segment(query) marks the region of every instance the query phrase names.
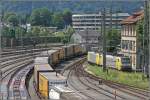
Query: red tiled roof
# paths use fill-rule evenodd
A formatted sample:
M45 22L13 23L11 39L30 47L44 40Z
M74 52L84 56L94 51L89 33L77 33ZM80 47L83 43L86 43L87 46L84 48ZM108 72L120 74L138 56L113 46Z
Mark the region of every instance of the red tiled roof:
M131 24L135 23L140 20L144 17L144 10L140 10L142 11L137 12L132 15L121 21L121 24Z

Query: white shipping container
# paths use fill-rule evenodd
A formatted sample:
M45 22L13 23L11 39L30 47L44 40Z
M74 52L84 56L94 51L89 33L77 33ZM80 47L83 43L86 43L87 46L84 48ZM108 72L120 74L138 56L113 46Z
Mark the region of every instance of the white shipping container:
M88 62L94 63L95 65L96 61L96 53L92 52L88 52Z
M56 91L53 89L51 89L49 93L49 99L52 100L59 100L60 98L60 93Z
M106 66L113 68L115 68L115 60L117 58L111 55L106 55Z
M66 86L67 82L67 78L58 73L54 72L40 72L39 75L39 85L38 83L39 87L39 90L40 94L46 98L51 98L49 94L52 88L52 87L59 86ZM58 94L53 91L52 90L52 94L54 94L57 98L58 96Z
M49 59L48 61L48 59L50 58L46 57L36 57L34 61L34 64L48 64Z

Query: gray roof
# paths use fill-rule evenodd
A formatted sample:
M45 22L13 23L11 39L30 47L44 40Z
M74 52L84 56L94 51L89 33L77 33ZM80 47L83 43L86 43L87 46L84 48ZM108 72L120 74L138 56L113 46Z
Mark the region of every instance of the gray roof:
M54 69L48 64L35 64L34 69L37 71L52 71Z
M67 78L58 73L57 74L56 76L56 72L49 72L51 73L47 72L41 72L40 74L44 76L47 80L56 80L57 81L62 80L66 80Z
M86 36L91 37L96 37L100 36L101 32L100 34L100 31L94 30L79 30L74 33L77 34L78 34L83 37L88 37Z
M48 64L48 57L36 57L34 61L35 64Z

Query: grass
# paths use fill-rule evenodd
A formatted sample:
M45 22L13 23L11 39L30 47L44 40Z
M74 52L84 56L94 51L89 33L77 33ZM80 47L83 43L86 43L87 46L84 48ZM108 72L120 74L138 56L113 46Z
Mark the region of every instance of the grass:
M86 70L95 75L102 78L116 82L117 82L133 86L138 87L136 88L148 89L149 85L148 79L144 77L143 78L143 74L139 72L124 72L111 69L108 69L108 75L107 72L103 72L103 71L102 67L100 67L96 65L91 65L89 63Z

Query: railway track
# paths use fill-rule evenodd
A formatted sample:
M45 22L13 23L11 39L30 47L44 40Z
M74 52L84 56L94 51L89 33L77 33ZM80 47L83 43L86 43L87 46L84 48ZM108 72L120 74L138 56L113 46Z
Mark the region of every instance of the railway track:
M101 90L103 89L97 89L97 87L93 87L93 86L86 83L86 82L82 79L86 77L82 76L84 75L79 72L83 70L78 69L81 67L85 60L85 58L82 58L84 59L79 59L81 60L77 61L69 67L69 71L66 73L68 73L67 75L68 79L68 83L72 88L76 90L77 94L79 94L80 95L81 93L81 98L78 100L99 100L98 96L99 98L99 96L103 96L103 98L110 100L114 99L115 96L113 95L115 94L110 92L109 94L103 91ZM85 89L81 89L82 87L80 89L80 85L81 86L85 87ZM124 99L125 99L125 98L118 95L119 98ZM67 70L66 68L65 71Z
M83 94L91 100L99 100L98 97L101 96L103 96L103 98L111 100L115 99L116 95L118 100L122 100L126 98L120 95L116 94L115 95L113 91L106 90L102 88L97 88L97 86L96 86L91 83L87 82L86 78L88 77L86 76L85 76L81 69L79 68L82 68L82 64L77 64L76 66L75 64L74 73L75 75L79 81L82 85L86 86L87 90L92 91L93 91L97 94L100 96L94 97L89 91L89 93L85 93L84 90L82 94ZM80 91L79 88L78 91ZM75 86L74 88L76 88Z
M22 69L18 72L16 72L13 76L10 81L9 85L8 89L9 87L9 94L8 99L11 100L29 100L30 98L28 94L28 92L25 85L25 80L28 73L33 67L32 63L31 65L28 65Z
M8 48L4 48L2 49L2 53L0 54L4 55L17 52L24 51L35 50L38 49L36 50L40 49L44 48L42 49L47 49L49 47L54 47L63 46L63 44L59 44L55 43L57 44L51 44L47 45L47 46L46 48L44 44L37 45L36 47L33 47L33 45L27 46L21 47L23 46L13 48L9 48L8 46ZM35 48L36 48L37 49L35 49Z
M1 100L9 100L8 97L9 91L8 93L8 88L10 81L15 73L22 69L23 68L27 65L32 62L32 60L28 60L28 61L21 62L14 66L17 66L14 68L9 69L9 70L2 75L2 78L1 83L2 81L1 85L2 91L1 90L2 97L3 99Z
M46 49L39 49L38 51L38 49L33 52L31 51L33 50L28 50L28 52L26 51L19 51L19 53L16 53L16 52L8 54L8 56L6 53L5 57L3 56L1 60L2 64L1 62L1 68L0 66L2 74L1 79L1 94L2 94L1 96L2 100L10 100L7 98L9 93L8 91L8 87L10 83L11 79L13 79L14 74L25 67L30 63L32 62L34 57L40 53L41 51L49 49L49 48ZM15 84L17 84L16 82ZM19 98L18 100L20 100Z
M61 72L64 73L68 72L67 73L68 81L69 86L73 88L76 92L77 94L81 95L82 99L81 98L78 100L101 100L96 97L95 97L97 93L99 98L99 96L106 98L104 99L112 100L116 99L119 100L149 100L148 95L144 94L147 93L145 90L138 89L132 90L134 87L131 87L130 89L129 85L127 89L126 86L119 84L115 85L117 84L113 82L109 82L105 81L101 84L99 82L103 81L103 80L93 76L85 71L82 65L83 65L84 62L82 62L86 60L80 59L81 60L77 61L69 66L68 68L64 69L65 70ZM102 100L103 100L103 98L101 98ZM82 88L85 87L84 89ZM140 90L142 91L137 91ZM93 95L94 93L94 96Z
M80 91L81 94L85 96L86 97L80 96L84 98L84 99L88 99L87 98L91 100L95 99L95 98L86 93L85 92L85 91L78 88L77 87L77 86L73 84L75 84L73 80L75 79L71 78L74 76L74 71L72 70L71 69L68 75L68 84L78 92Z
M23 50L19 50L7 52L3 52L1 53L1 57L7 57L21 54L26 53L28 53L39 52L37 51L41 52L39 51L49 50L51 48L44 48L40 49L33 49Z
M92 80L91 82L87 79L88 77L82 72L83 71L79 69L84 67L80 66L80 67L81 68L77 67L76 72L76 76L77 76L79 81L86 86L95 91L99 93L100 94L102 94L110 98L111 99L116 99L117 96L117 99L121 100L126 99L124 96L117 94L114 93L114 91L107 90L103 88L98 86L98 84L93 84Z
M136 88L135 87L122 84L115 82L113 82L108 80L102 79L104 78L97 77L88 73L88 72L83 69L79 69L82 70L82 74L83 72L86 76L94 81L100 82L98 81L100 81L104 84L120 92L122 92L131 96L138 98L140 100L148 100L149 98L148 93L150 92L148 91ZM88 80L88 83L89 81L92 85L93 83Z

